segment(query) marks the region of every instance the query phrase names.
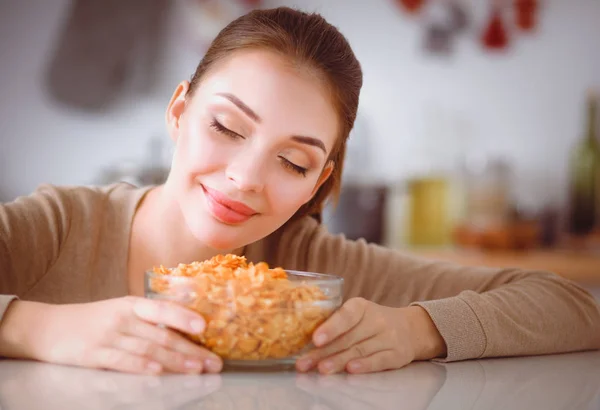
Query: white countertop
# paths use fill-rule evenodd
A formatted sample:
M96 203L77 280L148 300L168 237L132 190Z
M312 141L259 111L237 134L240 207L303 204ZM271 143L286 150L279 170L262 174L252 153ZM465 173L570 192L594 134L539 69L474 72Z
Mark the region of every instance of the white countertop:
M226 372L219 375L184 375L140 376L22 361L0 361L0 410L31 409L145 409L239 409L243 410L264 409L407 409L546 409L600 409L600 351L582 353L537 357L480 360L445 364L429 362L414 363L400 370L366 375L339 375L297 374L293 372L249 373Z

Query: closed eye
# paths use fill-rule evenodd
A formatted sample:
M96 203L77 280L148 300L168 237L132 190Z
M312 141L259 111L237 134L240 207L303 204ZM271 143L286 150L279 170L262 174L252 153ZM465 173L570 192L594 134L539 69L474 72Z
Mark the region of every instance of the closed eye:
M210 127L218 132L223 134L233 139L237 139L241 138L243 139L245 138L241 135L227 128L220 123L214 118L213 119L210 125Z
M236 140L242 138L240 139L245 139L245 137L227 128L217 121L216 118L213 118L209 126L216 131L227 136L232 139ZM304 177L306 176L308 169L295 164L282 156L278 156L283 166L291 171Z
M283 166L296 173L305 177L308 170L293 163L285 158L281 156L279 156Z

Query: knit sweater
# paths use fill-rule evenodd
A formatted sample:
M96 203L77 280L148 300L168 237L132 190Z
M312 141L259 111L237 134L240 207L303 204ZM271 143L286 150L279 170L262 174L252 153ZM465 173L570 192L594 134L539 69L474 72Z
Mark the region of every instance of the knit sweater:
M558 353L600 348L600 308L592 296L575 284L551 272L526 270L467 267L415 257L407 253L364 242L349 240L342 235L333 235L310 216L284 226L267 237L245 247L244 254L251 262L264 262L287 269L334 274L344 278L344 298L361 297L386 306L399 307L418 305L427 311L447 345L447 362L475 358ZM102 187L60 187L42 184L34 193L0 205L0 322L10 302L17 298L57 304L93 301L124 296L129 294L127 272L130 229L138 206L149 189L121 183Z

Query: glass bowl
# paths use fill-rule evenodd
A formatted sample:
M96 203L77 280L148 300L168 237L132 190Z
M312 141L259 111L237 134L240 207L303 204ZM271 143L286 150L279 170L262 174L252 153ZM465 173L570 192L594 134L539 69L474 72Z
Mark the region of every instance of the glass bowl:
M202 335L185 334L188 338L220 356L226 368L271 368L284 369L293 367L298 356L312 347L312 332L342 305L343 278L333 275L289 270L285 270L288 278L256 283L241 282L237 280L223 281L217 284L205 277L191 277L162 274L151 271L145 272L145 294L146 298L174 301L198 312L205 318L207 326Z

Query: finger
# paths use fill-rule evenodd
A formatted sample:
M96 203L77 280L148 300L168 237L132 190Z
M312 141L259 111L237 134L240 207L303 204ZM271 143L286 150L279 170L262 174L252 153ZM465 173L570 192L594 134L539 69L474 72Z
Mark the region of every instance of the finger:
M149 340L160 345L187 355L202 357L209 355L217 357L184 336L168 328L161 327L139 320L132 320L124 330L125 334L138 337Z
M353 298L344 303L341 308L325 321L313 334L313 342L315 346L320 347L342 335L347 332L359 323L363 318L368 303L365 299L359 298Z
M204 370L213 373L217 373L221 371L222 367L222 361L219 356L205 349L181 335L167 328L163 328L138 320L130 322L125 333L143 339L153 342L159 345L187 356L192 359L198 360L203 362Z
M129 353L125 351L113 348L102 348L93 352L91 359L90 367L94 367L104 369L115 370L128 373L143 374L159 374L162 370L162 365L161 364L147 358Z
M345 369L350 373L356 374L361 373L370 373L393 369L398 369L405 366L411 362L407 357L398 357L398 352L390 349L373 353L373 354L367 357L353 359L348 362Z
M203 332L206 326L204 318L198 313L174 302L156 300L141 298L136 298L133 305L133 311L138 317L146 321L156 324L161 324L166 326L186 333L195 334L199 334Z
M365 321L356 326L348 332L339 337L328 344L320 348L312 350L299 358L296 364L296 368L300 371L308 371L314 367L317 363L323 359L344 351L348 349L348 346L354 346L378 334L379 328L375 321Z
M145 357L161 364L164 370L180 373L197 373L203 371L203 362L199 359L190 357L178 352L168 349L149 340L131 336L122 335L115 338L113 343L113 347L136 355Z
M357 359L365 359L377 352L388 350L383 338L375 336L353 345L343 351L328 357L318 362L317 366L320 373L325 374L330 374L340 372L344 370L349 362L354 361L353 369L362 365L362 362Z

